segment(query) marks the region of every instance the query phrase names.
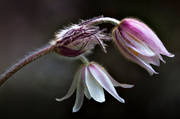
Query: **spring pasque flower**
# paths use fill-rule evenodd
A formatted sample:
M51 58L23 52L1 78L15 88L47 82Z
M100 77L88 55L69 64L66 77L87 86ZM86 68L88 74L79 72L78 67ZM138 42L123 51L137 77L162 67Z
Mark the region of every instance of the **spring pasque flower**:
M151 75L155 73L156 74L158 73L152 68L150 64L152 64L158 66L160 65L160 63L159 59L165 63L165 62L162 57L161 54L170 57L174 57L174 55L168 52L166 48L165 48L163 44L157 36L147 25L140 21L136 19L132 18L124 18L117 27L115 27L112 33L113 35L113 39L115 42L115 43L122 54L128 59L138 64L147 70L150 74Z
M132 88L133 86L134 85L127 84L123 84L119 83L112 78L103 67L93 62L91 62L87 64L82 66L81 67L76 74L71 86L69 90L66 95L62 98L60 99L55 99L58 101L62 101L70 97L76 89L76 100L73 108L73 112L78 112L81 107L83 103L84 97L84 95L89 99L93 98L96 101L101 103L105 101L105 97L103 88L108 92L115 98L122 103L125 103L124 99L119 96L116 91L114 87L121 86L119 87L126 88Z

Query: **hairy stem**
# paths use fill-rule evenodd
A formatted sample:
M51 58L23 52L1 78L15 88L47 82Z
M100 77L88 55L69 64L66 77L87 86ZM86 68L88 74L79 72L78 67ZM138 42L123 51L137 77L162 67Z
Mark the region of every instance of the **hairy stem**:
M2 74L0 76L0 87L3 83L4 84L5 81L18 71L26 65L39 58L40 57L45 55L53 51L53 50L55 46L53 45L46 45L48 46L42 47L42 48L35 51L31 53L29 54L31 55L26 56L21 60L17 62L17 63L13 65Z
M93 21L92 22L90 25L96 25L104 23L110 23L114 25L115 25L115 26L120 24L120 21L116 19L108 17L101 17Z

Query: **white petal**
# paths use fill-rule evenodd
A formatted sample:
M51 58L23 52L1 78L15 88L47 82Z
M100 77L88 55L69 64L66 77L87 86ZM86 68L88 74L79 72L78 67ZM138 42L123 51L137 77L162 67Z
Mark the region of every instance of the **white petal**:
M75 76L72 83L70 88L65 96L59 99L60 98L56 98L56 101L62 101L70 97L74 92L77 86L77 81L80 80L81 76L80 75L80 71L78 71L75 75Z
M154 52L144 43L131 34L127 32L123 33L123 34L126 39L125 38L126 45L132 49L140 54L147 56L155 56L156 55L155 52Z
M84 86L84 93L86 97L90 100L91 98L91 96L87 88L85 81L86 76L85 75L86 67L83 67L83 68L81 76L82 78L81 79Z
M85 95L90 101L91 97L91 96L87 88L88 87L85 87L84 92Z
M106 72L107 77L108 76L112 83L114 87L119 87L126 88L130 88L134 87L134 85L128 84L126 84L120 83L113 79L106 70L102 68L102 70L105 74ZM97 66L102 67L100 65Z
M136 61L139 65L146 69L150 75L157 74L158 74L151 66L151 65L138 57L135 56L137 60Z
M84 97L84 86L82 80L80 80L79 79L78 84L76 92L76 97L75 104L74 104L72 112L76 112L79 111L83 103Z
M159 59L164 63L166 63L166 62L160 54L158 54Z
M125 84L117 82L117 81L112 78L111 79L111 80L114 86L117 87L127 88L131 88L135 86L130 84Z
M85 82L89 92L91 96L95 101L100 102L104 102L105 100L104 92L103 89L94 78L90 73L86 67L85 72Z
M150 57L144 56L138 56L142 58L140 59L142 59L148 63L158 66L160 66L159 56L157 55L155 56Z
M102 87L114 97L119 101L123 103L125 103L124 99L119 96L116 91L111 81L107 75L105 75L107 74L103 72L101 68L95 65L93 65L91 64L88 68L91 73L93 76Z

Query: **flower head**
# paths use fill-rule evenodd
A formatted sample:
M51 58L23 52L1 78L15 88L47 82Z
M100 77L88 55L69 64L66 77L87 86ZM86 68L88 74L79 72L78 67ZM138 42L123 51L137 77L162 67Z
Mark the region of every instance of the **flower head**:
M72 57L78 56L92 49L93 49L96 44L99 44L106 53L105 47L105 43L104 45L103 40L109 40L110 38L108 34L104 33L105 29L101 30L100 29L98 26L91 25L91 22L99 18L100 17L96 17L94 18L89 20L83 21L81 23L74 25L70 26L70 27L60 31L56 34L56 40L52 41L51 43L56 45L55 51L61 55L65 56Z
M112 33L113 35L113 39L118 47L118 48L126 58L138 64L147 70L151 75L154 73L156 74L157 72L152 68L150 64L153 64L159 67L160 63L159 59L164 62L165 62L162 57L161 54L170 57L174 57L174 55L168 52L161 41L160 40L157 36L147 25L140 21L136 19L132 18L125 18L127 19L123 19L120 24L116 27L114 29Z
M84 97L84 95L89 99L93 98L96 101L101 103L105 101L105 97L103 88L108 92L115 98L122 103L126 102L124 100L124 99L119 96L116 91L114 87L119 86L123 88L129 88L133 87L133 85L125 84L121 84L114 80L107 72L104 68L96 63L92 62L82 66L81 67L76 74L71 86L68 92L64 97L60 99L56 99L57 101L61 101L66 99L70 97L76 89L76 99L75 104L73 108L73 112L77 112L81 107L83 103Z

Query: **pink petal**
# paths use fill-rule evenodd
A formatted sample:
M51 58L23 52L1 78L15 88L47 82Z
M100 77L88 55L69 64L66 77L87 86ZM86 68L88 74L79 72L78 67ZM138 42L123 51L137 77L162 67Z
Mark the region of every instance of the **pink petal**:
M130 33L134 36L135 36L142 41L147 44L148 44L148 46L156 52L156 53L165 55L169 57L174 57L174 55L168 52L166 48L165 48L163 44L154 32L146 25L144 23L137 20L136 19L128 18L129 19L124 19L121 23L119 29L120 30L126 31Z
M121 31L123 32L120 32L122 36L124 39L126 46L132 49L138 53L145 56L155 56L156 55L146 44L139 40L134 36L131 34L127 32Z
M142 67L146 69L149 73L151 76L153 73L157 74L157 72L155 72L153 68L146 62L141 59L129 51L126 46L124 42L122 41L124 41L120 34L118 30L114 30L113 33L113 38L119 49L125 57L131 61L136 63L140 65Z

